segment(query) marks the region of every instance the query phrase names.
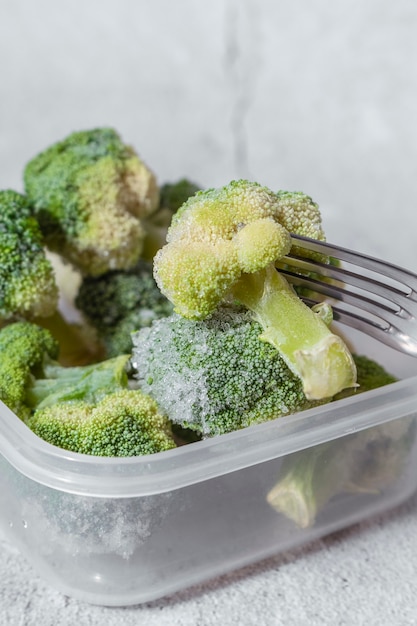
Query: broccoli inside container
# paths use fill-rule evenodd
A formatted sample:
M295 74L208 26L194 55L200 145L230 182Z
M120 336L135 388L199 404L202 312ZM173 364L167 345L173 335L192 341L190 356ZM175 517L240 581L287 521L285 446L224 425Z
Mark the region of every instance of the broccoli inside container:
M416 359L333 321L331 301L308 307L305 291L294 289L281 270L289 253L298 254L293 234L324 242L325 234L318 205L303 192L274 191L253 181L237 180L217 189L206 189L187 179L161 184L139 155L111 128L100 128L73 133L37 155L23 168L24 193L0 190L0 524L45 577L64 592L94 603L116 605L147 601L323 535L395 505L415 490L415 455ZM325 266L336 263L331 257L310 253Z

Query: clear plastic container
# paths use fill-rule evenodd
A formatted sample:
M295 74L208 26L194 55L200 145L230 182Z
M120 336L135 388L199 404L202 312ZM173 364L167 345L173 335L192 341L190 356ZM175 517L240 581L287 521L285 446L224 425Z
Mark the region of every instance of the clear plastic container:
M114 459L91 457L63 451L37 438L13 413L0 403L0 526L10 541L14 542L43 578L66 594L91 603L112 606L130 605L149 601L255 561L302 544L397 505L411 495L417 488L416 412L417 406L417 360L391 349L359 333L343 329L356 351L375 358L402 381L294 415L166 452L139 458ZM304 495L301 499L294 486L302 475Z

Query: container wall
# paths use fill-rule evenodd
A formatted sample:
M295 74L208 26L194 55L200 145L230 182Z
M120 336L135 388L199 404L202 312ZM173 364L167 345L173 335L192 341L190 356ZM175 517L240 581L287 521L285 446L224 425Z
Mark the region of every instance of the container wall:
M90 602L107 605L128 605L153 599L263 557L301 544L388 508L403 500L415 490L417 457L414 416L410 416L293 454L167 493L135 498L97 498L67 494L41 485L23 476L2 459L0 466L1 485L0 494L1 523L9 536L49 582L68 594Z

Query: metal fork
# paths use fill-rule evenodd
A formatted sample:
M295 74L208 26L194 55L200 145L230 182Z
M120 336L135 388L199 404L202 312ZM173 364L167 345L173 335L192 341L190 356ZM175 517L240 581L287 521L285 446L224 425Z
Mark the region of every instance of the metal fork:
M417 274L387 262L331 244L292 234L293 249L277 267L294 286L304 288L298 291L303 300L310 306L327 299L332 307L335 320L363 332L392 347L417 358ZM326 263L322 261L324 255Z

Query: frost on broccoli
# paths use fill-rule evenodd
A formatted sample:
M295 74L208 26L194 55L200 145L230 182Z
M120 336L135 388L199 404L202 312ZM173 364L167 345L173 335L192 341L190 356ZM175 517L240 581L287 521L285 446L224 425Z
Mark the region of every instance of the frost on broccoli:
M0 319L7 320L20 317L29 318L37 316L49 316L56 310L58 302L58 291L52 266L45 255L43 237L37 221L32 214L29 204L24 196L11 190L0 191Z
M229 432L314 406L319 403L306 399L300 379L291 372L277 351L268 343L259 340L260 326L244 308L221 307L210 318L200 321L192 321L175 314L155 322L151 326L133 335L134 348L132 362L141 389L153 397L172 422L201 434L205 437Z
M159 200L159 192L154 175L140 159L131 147L125 145L114 130L107 127L74 133L39 154L28 163L24 172L25 190L38 218L49 248L59 253L86 274L98 275L109 270L130 267L137 261L141 253L145 234L141 221L157 208Z
M131 333L151 324L153 320L172 314L172 305L159 290L154 279L150 263L140 260L131 270L115 270L98 277L84 277L75 300L75 304L84 315L89 323L97 330L99 338L104 345L107 357L130 353L132 349Z
M302 379L304 392L309 399L328 398L345 388L356 386L356 374L354 362L343 340L332 332L319 316L305 305L274 265L291 250L290 228L300 234L314 234L321 237L322 229L317 206L306 196L297 197L297 202L289 202L287 195L283 192L277 194L258 184L242 180L233 182L222 188L199 192L189 199L174 215L165 246L156 254L154 264L155 277L162 292L173 302L175 311L187 319L202 320L212 314L223 301L236 300L250 310L262 328L261 339L270 343L278 350L290 369Z

